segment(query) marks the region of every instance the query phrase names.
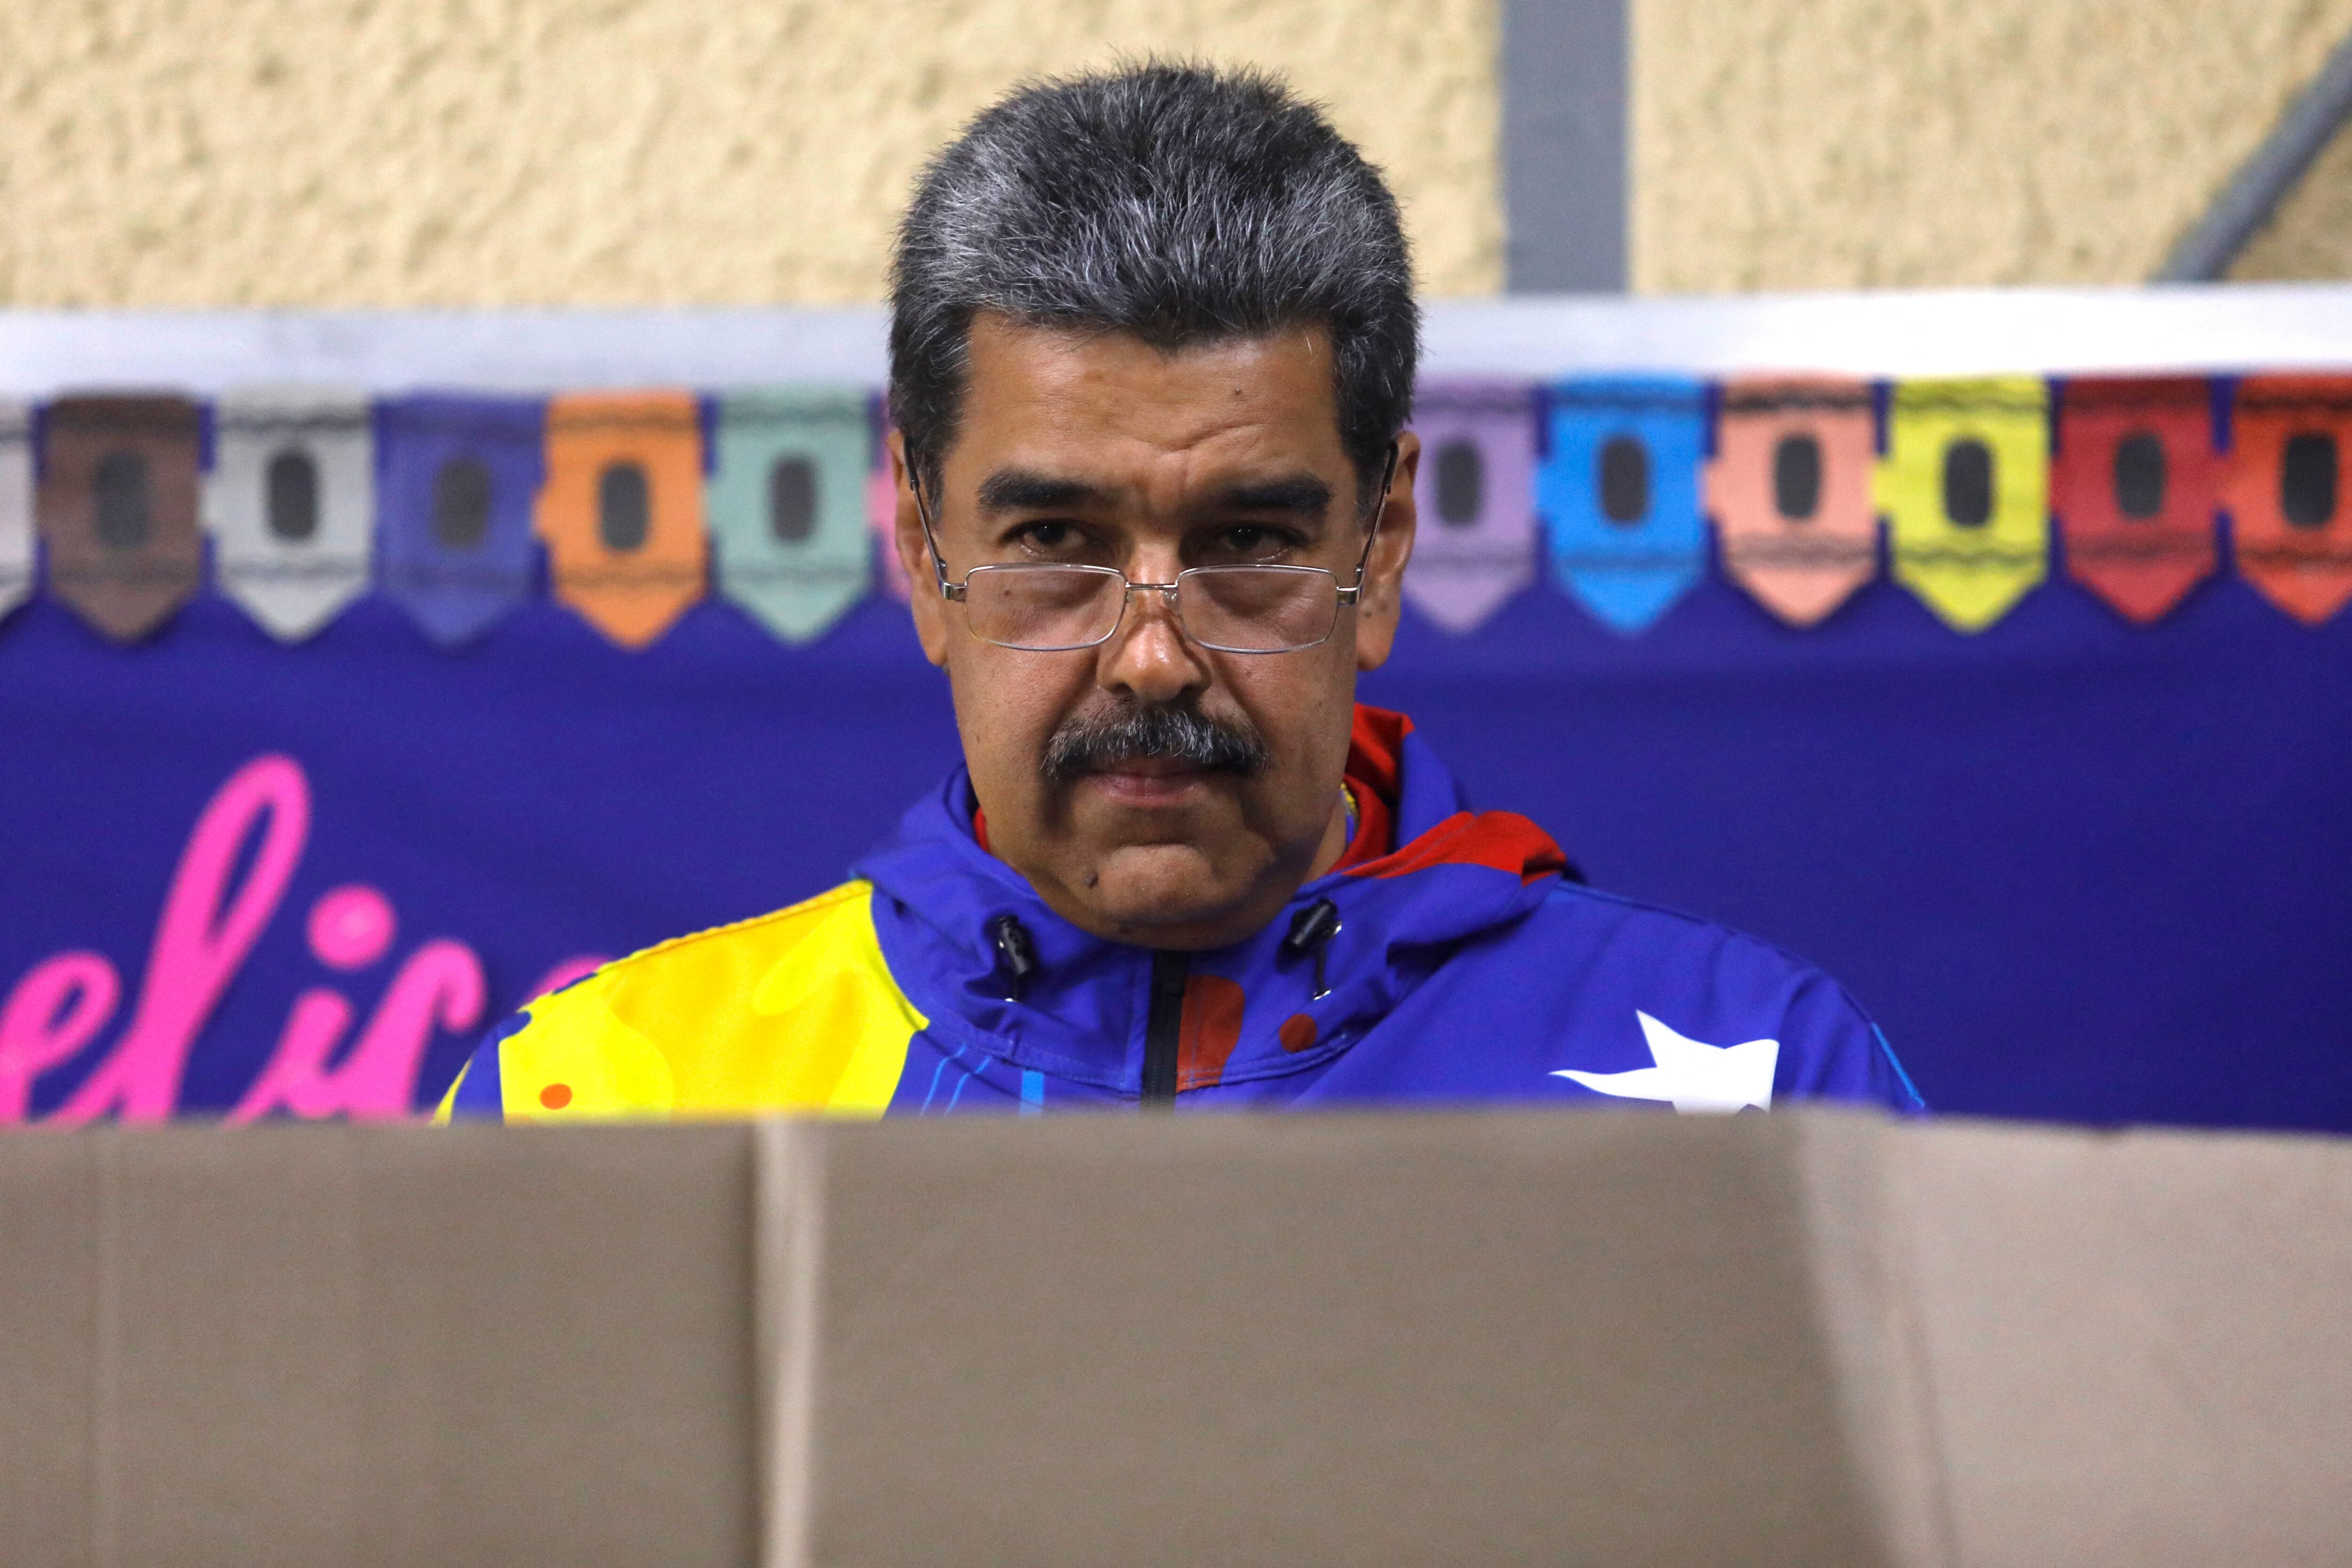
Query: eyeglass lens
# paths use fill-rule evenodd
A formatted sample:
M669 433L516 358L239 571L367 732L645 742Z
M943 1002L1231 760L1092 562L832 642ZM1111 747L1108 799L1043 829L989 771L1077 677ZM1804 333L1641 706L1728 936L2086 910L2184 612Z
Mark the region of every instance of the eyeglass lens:
M1177 614L1187 636L1205 647L1230 652L1280 652L1314 646L1328 638L1336 625L1339 593L1335 576L1322 569L1285 566L1237 566L1195 568L1178 576ZM965 602L971 630L986 641L1031 651L1057 651L1095 647L1115 634L1124 611L1129 587L1124 576L1108 570L1055 565L977 567L965 577Z

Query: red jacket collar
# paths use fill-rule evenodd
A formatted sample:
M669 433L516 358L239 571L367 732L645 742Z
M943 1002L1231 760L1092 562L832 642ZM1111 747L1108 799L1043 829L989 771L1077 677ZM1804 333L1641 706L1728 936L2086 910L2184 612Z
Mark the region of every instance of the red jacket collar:
M1454 813L1403 846L1393 844L1396 807L1402 795L1403 742L1414 728L1406 715L1360 703L1356 705L1346 777L1360 805L1359 829L1333 870L1365 878L1389 878L1444 864L1477 865L1518 875L1523 884L1564 870L1569 863L1557 843L1532 821L1516 813Z

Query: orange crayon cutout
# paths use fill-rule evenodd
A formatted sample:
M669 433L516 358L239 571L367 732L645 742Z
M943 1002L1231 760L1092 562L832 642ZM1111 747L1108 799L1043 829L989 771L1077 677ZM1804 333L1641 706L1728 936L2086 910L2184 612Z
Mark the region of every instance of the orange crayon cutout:
M704 516L701 436L697 402L688 392L573 394L551 398L548 410L546 479L537 502L534 528L548 548L553 593L614 641L633 649L653 642L706 592L709 545Z
M2352 376L2248 376L2236 390L2228 487L2240 573L2276 605L2310 625L2326 620L2352 596L2352 508L2347 505L2345 462L2352 439Z
M1706 471L1707 507L1717 523L1726 573L1776 616L1795 626L1820 622L1873 576L1876 568L1876 513L1873 498L1874 423L1870 388L1865 382L1840 378L1767 376L1738 379L1724 385L1716 456Z

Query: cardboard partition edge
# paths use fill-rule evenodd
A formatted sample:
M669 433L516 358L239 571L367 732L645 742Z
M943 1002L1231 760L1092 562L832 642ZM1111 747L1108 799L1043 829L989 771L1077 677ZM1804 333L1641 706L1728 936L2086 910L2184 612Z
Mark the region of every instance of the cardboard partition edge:
M10 1562L37 1564L750 1563L782 1568L961 1562L1316 1565L1385 1561L1952 1565L2297 1563L2330 1559L2352 1447L2352 1369L2339 1346L2352 1281L2352 1144L2326 1139L2070 1131L1801 1111L1731 1119L1525 1114L1057 1119L867 1127L816 1121L572 1130L321 1128L115 1130L0 1136L0 1509Z

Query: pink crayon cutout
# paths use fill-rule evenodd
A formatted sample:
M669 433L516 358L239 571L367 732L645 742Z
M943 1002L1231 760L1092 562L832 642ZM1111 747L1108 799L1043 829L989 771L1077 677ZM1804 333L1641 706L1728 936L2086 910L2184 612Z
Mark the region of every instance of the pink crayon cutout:
M1708 508L1716 518L1726 574L1775 616L1791 626L1810 626L1828 616L1875 574L1878 522L1871 485L1875 456L1870 385L1863 381L1816 376L1758 375L1724 384L1717 452L1705 475ZM1784 484L1780 465L1793 457L1805 482Z
M908 578L895 544L898 490L886 449L880 457L880 466L869 472L866 489L866 510L869 531L874 534L881 584L891 596L904 604L909 597Z

